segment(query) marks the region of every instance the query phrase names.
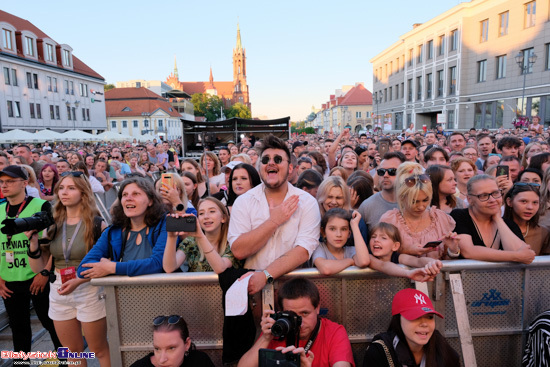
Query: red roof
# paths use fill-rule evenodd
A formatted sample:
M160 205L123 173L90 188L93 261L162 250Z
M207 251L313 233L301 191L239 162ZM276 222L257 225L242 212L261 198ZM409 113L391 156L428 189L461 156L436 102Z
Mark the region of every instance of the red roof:
M153 113L159 109L173 117L182 117L172 106L167 100L158 95L146 88L115 88L105 92L105 101L107 118L112 117L130 117L141 116L142 113ZM129 109L126 111L123 109Z
M37 39L51 38L41 30L28 21L11 14L4 11L0 10L0 22L6 22L15 27L17 31L29 31L35 34L39 38ZM97 79L106 80L101 75L96 72L75 56L73 54L73 71L77 73L89 76ZM26 59L25 55L18 54L17 57L24 59ZM45 60L38 59L39 63L46 64ZM66 69L58 66L54 66L60 69L70 71L70 69ZM34 58L32 61L36 61Z
M205 93L210 87L210 82L180 82L182 90L190 95L197 93ZM233 88L233 82L214 82L214 86L217 91L217 95L221 97L224 96L232 98Z
M372 93L365 88L362 84L358 84L348 91L339 105L347 106L354 105L372 105Z

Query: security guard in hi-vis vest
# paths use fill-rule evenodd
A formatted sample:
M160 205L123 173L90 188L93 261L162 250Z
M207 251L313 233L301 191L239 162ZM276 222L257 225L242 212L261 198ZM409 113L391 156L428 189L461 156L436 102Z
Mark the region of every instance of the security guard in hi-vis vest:
M30 319L30 301L32 300L35 311L40 321L50 334L56 350L61 344L56 334L53 322L48 316L49 298L49 286L51 259L47 268L37 274L32 271L29 263L28 254L29 237L32 233L29 228L45 229L40 227L51 214L51 205L47 201L27 196L26 189L28 182L28 173L24 168L16 165L12 165L4 168L0 173L0 188L7 201L0 205L0 295L3 299L8 316L13 338L13 352L31 352L31 345L32 335ZM32 217L36 213L42 214L43 218L36 217L24 223L19 219Z

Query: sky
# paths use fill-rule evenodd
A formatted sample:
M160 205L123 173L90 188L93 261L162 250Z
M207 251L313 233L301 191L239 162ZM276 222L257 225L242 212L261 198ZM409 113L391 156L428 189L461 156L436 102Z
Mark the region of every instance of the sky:
M237 24L240 25L242 42L247 58L247 76L253 117L277 118L290 116L292 121L304 120L314 107L319 109L337 89L363 81L367 89L372 90L372 67L369 60L398 40L401 35L411 30L414 23L422 23L463 2L459 0L422 0L414 3L409 0L363 1L286 0L272 1L148 1L104 0L71 2L64 0L48 1L27 0L23 1L2 2L0 9L30 21L58 43L71 45L75 55L106 79L107 84L136 79L164 81L173 70L176 56L180 81L207 81L212 66L214 81L232 81L232 53L236 43Z

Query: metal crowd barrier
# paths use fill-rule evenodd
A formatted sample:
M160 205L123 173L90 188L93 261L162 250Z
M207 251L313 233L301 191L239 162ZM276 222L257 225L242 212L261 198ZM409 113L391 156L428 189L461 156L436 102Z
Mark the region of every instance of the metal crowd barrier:
M444 314L445 320L437 319L437 327L467 362L466 366L520 366L527 326L537 315L550 308L550 256L537 257L532 264L494 263L466 260L444 261L442 272L434 282L428 283L428 291L436 309ZM92 280L93 285L105 287L109 341L112 365L128 366L152 350L152 319L158 315L182 314L189 324L190 336L197 347L210 355L216 366L221 366L223 311L221 305L221 292L216 273L180 273L176 274L159 274L136 277L114 276ZM319 288L321 295L321 315L346 326L356 362L361 365L365 349L373 336L387 329L391 316L391 302L394 294L401 289L415 286L407 279L390 277L372 270L352 267L332 277L322 277L316 269L299 269L275 281L275 293L282 281L291 277L304 276L311 279ZM259 320L262 302L260 293L252 301L254 315Z

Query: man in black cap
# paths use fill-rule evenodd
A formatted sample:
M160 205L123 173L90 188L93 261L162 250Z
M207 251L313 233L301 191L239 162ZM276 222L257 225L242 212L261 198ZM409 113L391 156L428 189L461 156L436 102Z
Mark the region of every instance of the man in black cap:
M7 201L0 205L0 295L3 299L12 331L14 352L30 352L32 336L30 321L30 301L32 300L36 313L43 326L48 330L56 350L61 346L52 321L48 316L49 300L49 278L51 266L51 256L46 268L37 274L32 271L29 262L28 253L29 239L26 233L20 233L9 236L3 233L6 227L5 219L24 218L30 217L37 212L51 212L51 205L47 201L27 196L25 189L28 183L28 175L25 169L15 164L4 168L0 173L0 187Z
M297 158L299 158L299 155L306 149L305 146L307 143L308 142L296 141L292 144L292 151L293 155Z
M408 140L404 140L401 144L401 151L405 156L407 162L417 162L418 150L418 143L413 139L406 139Z

